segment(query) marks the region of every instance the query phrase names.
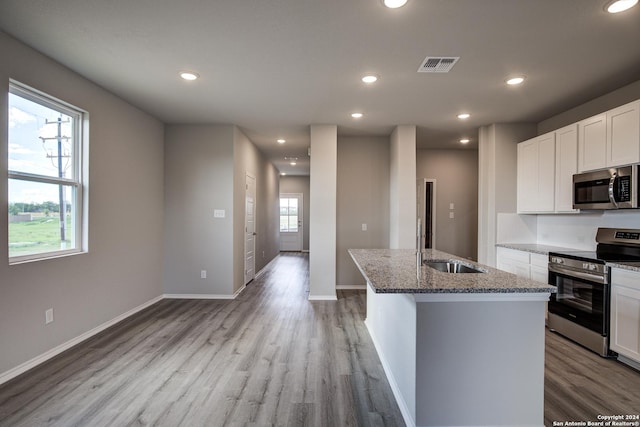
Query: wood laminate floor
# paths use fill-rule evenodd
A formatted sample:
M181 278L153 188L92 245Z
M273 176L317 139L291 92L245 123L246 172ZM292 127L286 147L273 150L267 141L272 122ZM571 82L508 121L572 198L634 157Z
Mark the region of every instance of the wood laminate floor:
M283 254L235 300L164 300L0 387L0 426L121 426L144 425L175 426L404 426L403 421L363 321L366 309L365 291L338 291L338 301L308 302L308 257L297 254ZM597 421L597 415L634 414L640 412L640 373L613 360L606 360L552 333L547 332L545 391L545 424L550 427L554 421Z
M164 300L6 384L0 387L0 426L119 426L142 425L177 426L398 426L405 425L363 321L366 302L362 291L338 291L338 301L308 302L308 255L286 254L279 257L234 300Z

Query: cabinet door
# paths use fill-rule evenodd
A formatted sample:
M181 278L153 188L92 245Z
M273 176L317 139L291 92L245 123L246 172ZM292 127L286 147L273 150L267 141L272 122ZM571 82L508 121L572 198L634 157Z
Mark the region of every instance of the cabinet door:
M577 173L578 143L577 123L555 131L556 137L556 161L555 206L555 212L577 212L573 207L573 175Z
M604 113L584 120L578 123L579 138L578 157L578 168L580 172L603 168L606 167L607 152L606 135L606 115Z
M640 290L629 288L622 286L613 285L611 289L612 296L611 307L611 337L610 348L618 353L638 362L640 362Z
M538 145L536 139L532 139L518 144L517 149L517 209L518 213L532 213L536 211L538 188Z
M611 110L607 112L607 166L618 166L640 162L640 101L636 101Z
M538 181L537 202L535 208L537 212L554 212L555 196L555 133L552 132L535 138L538 144Z

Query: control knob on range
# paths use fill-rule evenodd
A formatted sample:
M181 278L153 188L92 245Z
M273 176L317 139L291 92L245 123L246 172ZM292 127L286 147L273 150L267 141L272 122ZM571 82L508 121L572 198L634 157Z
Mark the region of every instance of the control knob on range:
M596 264L592 263L583 263L583 269L591 271L596 271L598 267L597 266Z

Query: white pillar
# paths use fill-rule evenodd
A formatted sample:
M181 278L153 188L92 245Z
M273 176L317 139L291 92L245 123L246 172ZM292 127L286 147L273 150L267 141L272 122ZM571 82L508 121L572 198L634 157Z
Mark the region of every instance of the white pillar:
M337 169L337 125L312 125L310 131L311 150L310 165L310 189L309 272L309 300L336 300L336 255L337 251L336 232Z
M390 165L390 249L408 249L416 247L417 196L416 185L416 125L402 125L396 127L391 136Z

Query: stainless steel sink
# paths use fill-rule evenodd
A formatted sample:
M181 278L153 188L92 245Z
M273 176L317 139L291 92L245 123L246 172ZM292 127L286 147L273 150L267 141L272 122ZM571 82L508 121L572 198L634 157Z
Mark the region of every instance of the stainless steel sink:
M456 261L430 261L426 260L422 262L426 266L437 270L442 272L451 273L486 273L483 270L475 268L469 266Z

